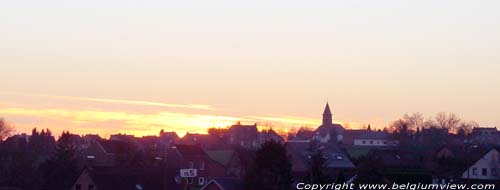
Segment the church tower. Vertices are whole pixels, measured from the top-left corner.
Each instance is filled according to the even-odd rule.
[[[322,127],[323,126],[331,126],[333,124],[332,120],[332,118],[333,120],[332,115],[328,102],[327,102],[323,115]]]

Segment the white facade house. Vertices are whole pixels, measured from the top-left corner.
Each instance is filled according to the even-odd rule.
[[[354,141],[354,145],[357,146],[370,146],[377,147],[394,146],[398,145],[398,141],[394,140],[390,140],[388,134],[384,132],[377,132],[369,131],[357,137],[355,137]]]
[[[470,166],[467,170],[463,172],[461,178],[463,179],[486,180],[500,180],[500,154],[497,149],[493,149],[487,153],[478,160],[474,162],[474,164]]]

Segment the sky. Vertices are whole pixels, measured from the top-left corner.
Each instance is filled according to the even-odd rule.
[[[331,106],[335,122],[342,123],[348,128],[358,128],[368,124],[376,128],[382,128],[406,113],[420,112],[429,118],[439,112],[454,112],[466,120],[473,120],[486,127],[500,126],[500,27],[499,1],[284,1],[132,1],[122,0],[96,1],[35,1],[18,0],[0,2],[0,115],[15,127],[16,133],[30,132],[32,128],[49,128],[56,133],[66,130],[79,134],[96,133],[105,136],[116,133],[143,135],[155,135],[162,129],[175,131],[179,134],[205,132],[208,127],[224,127],[239,121],[284,131],[320,125],[322,111],[327,100]]]

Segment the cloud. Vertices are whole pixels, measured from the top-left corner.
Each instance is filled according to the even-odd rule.
[[[43,94],[36,94],[14,93],[4,93],[3,94],[21,95],[24,96],[41,97],[55,99],[80,101],[95,102],[103,103],[118,104],[130,105],[147,106],[163,107],[176,108],[196,109],[201,110],[215,110],[214,106],[202,104],[175,104],[169,103],[157,102],[138,100],[113,99],[99,98],[86,97],[66,96],[49,95]]]

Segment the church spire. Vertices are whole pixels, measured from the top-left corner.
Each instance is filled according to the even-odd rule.
[[[332,123],[332,114],[328,103],[327,101],[323,115],[323,126],[332,125],[333,121]]]

